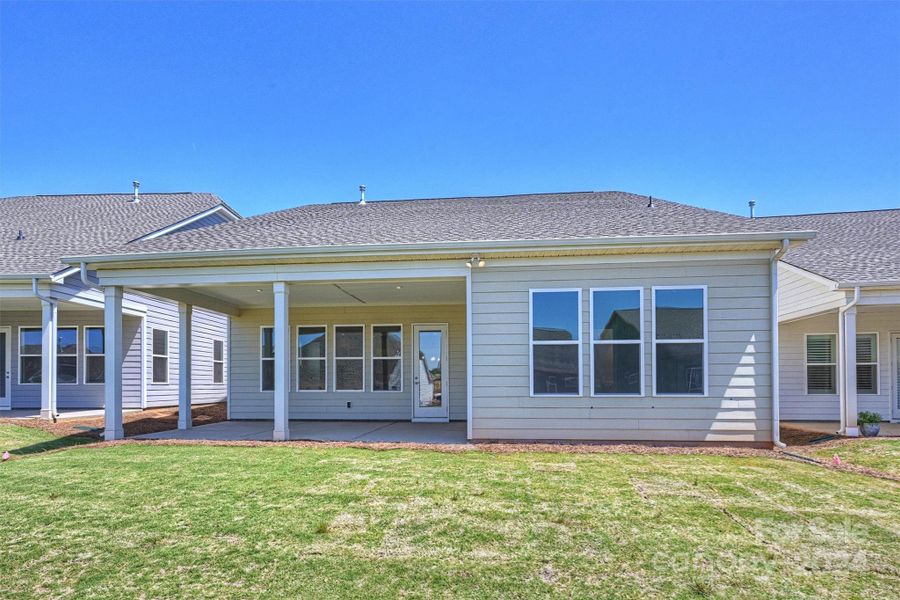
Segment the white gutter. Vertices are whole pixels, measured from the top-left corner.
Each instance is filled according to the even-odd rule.
[[[844,404],[847,402],[846,375],[849,365],[846,364],[846,345],[850,342],[846,338],[846,313],[857,305],[860,298],[860,286],[854,287],[854,296],[852,300],[844,306],[839,308],[839,341],[840,339],[839,349],[838,366],[839,364],[841,392],[839,396],[844,398],[841,408],[840,429],[843,436],[846,432],[846,412]]]
[[[781,448],[787,447],[780,439],[780,372],[778,306],[778,265],[779,261],[790,247],[790,239],[783,239],[781,248],[775,251],[771,260],[770,268],[771,288],[771,304],[770,308],[771,328],[771,338],[772,348],[771,352],[772,386],[772,441],[775,446]]]
[[[87,269],[87,264],[84,262],[80,262],[80,277],[83,284],[90,289],[96,289],[94,290],[104,291],[101,287],[89,280]]]
[[[57,304],[57,301],[49,296],[46,296],[40,293],[38,287],[38,278],[32,278],[32,289],[33,293],[39,300],[53,304]]]

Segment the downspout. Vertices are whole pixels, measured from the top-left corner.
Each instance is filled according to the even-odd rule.
[[[34,296],[38,298],[41,302],[49,304],[53,306],[57,306],[58,302],[50,296],[44,295],[38,290],[38,278],[32,278],[32,289]],[[53,422],[56,422],[58,418],[58,414],[55,400],[53,400],[51,404],[51,415]],[[54,378],[55,374],[53,374]],[[43,354],[43,347],[42,352]]]
[[[780,368],[779,345],[778,302],[778,263],[790,247],[790,240],[785,238],[782,242],[782,247],[774,252],[770,266],[771,272],[770,276],[771,284],[771,305],[770,309],[772,349],[771,353],[772,385],[772,437],[773,445],[779,448],[786,448],[785,444],[780,440]]]
[[[849,365],[846,364],[846,346],[849,342],[846,335],[846,312],[855,307],[859,301],[860,295],[860,286],[855,286],[853,299],[844,306],[839,308],[839,354],[838,361],[840,376],[840,396],[843,400],[841,408],[840,429],[842,435],[846,434],[846,407],[848,390],[846,386],[847,373]]]
[[[87,270],[87,266],[85,262],[80,262],[80,277],[83,284],[88,288],[103,291],[100,286],[90,281]]]

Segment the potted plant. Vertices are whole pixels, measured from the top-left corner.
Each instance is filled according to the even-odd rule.
[[[874,437],[878,435],[880,430],[880,423],[882,419],[881,415],[875,412],[863,411],[858,414],[858,422],[862,435],[866,437]]]

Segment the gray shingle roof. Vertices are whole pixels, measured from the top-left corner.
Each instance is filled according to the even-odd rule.
[[[648,207],[648,197],[620,192],[575,192],[565,193],[408,200],[370,201],[363,207],[354,202],[307,205],[248,218],[235,222],[131,244],[122,253],[230,250],[257,248],[263,249],[441,242],[575,239],[632,236],[715,234],[771,231],[773,225],[743,217],[654,198],[652,207]]]
[[[115,249],[120,249],[130,241],[181,221],[223,203],[216,195],[205,193],[141,193],[139,204],[130,202],[131,194],[107,194],[13,197],[0,199],[0,275],[48,275],[68,266],[59,261],[65,255],[99,254]],[[15,240],[20,229],[25,236],[25,240]]]
[[[900,281],[900,209],[829,213],[759,218],[760,222],[779,227],[816,230],[817,234],[815,238],[790,250],[784,257],[785,262],[840,283],[859,282]]]

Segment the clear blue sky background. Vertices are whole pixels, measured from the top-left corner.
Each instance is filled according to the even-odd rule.
[[[577,190],[626,190],[744,214],[748,198],[758,199],[760,214],[900,207],[900,3],[537,4],[47,3],[1,2],[0,7],[0,195],[129,191],[131,179],[141,179],[144,191],[214,191],[246,215],[307,203],[356,199],[358,183],[367,183],[372,199]]]

